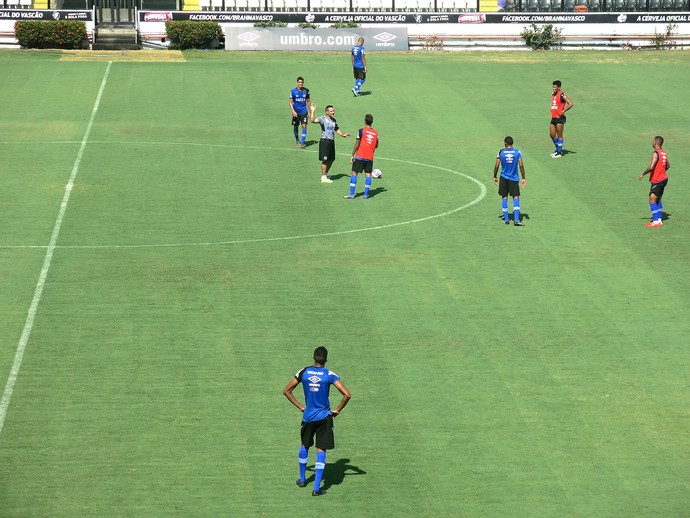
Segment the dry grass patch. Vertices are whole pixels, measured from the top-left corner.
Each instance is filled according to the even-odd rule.
[[[60,61],[86,61],[141,62],[185,62],[186,60],[182,52],[177,50],[66,50],[62,52]]]

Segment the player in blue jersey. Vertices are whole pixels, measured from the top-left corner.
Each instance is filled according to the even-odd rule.
[[[306,146],[307,127],[311,104],[309,89],[304,87],[304,79],[301,77],[297,77],[297,86],[290,91],[289,103],[292,114],[292,122],[296,143],[298,147],[303,148]],[[298,130],[301,124],[301,138]]]
[[[364,38],[360,37],[357,45],[352,48],[351,53],[353,72],[355,81],[355,85],[352,89],[353,95],[356,97],[360,95],[360,87],[365,83],[367,69],[365,51],[363,46],[364,42]]]
[[[514,222],[514,226],[525,226],[520,217],[520,186],[526,187],[525,173],[521,151],[513,146],[513,137],[507,136],[504,140],[504,148],[499,151],[495,163],[493,177],[494,184],[499,186],[498,192],[502,199],[503,223],[507,225],[510,224],[508,210],[508,196],[513,196]],[[500,182],[497,176],[500,165],[501,169]],[[518,169],[521,176],[521,181],[518,175]]]
[[[339,414],[351,398],[351,394],[336,374],[324,367],[327,360],[328,350],[324,347],[317,347],[313,355],[314,365],[299,370],[285,388],[283,393],[293,405],[303,412],[301,427],[301,445],[298,458],[299,462],[299,478],[295,483],[300,487],[306,487],[306,467],[308,459],[308,450],[314,443],[314,434],[316,438],[316,447],[317,451],[315,467],[315,478],[312,496],[320,496],[326,493],[321,488],[321,484],[325,467],[326,451],[334,448],[333,418]],[[330,410],[329,391],[331,384],[336,387],[343,397],[337,408]],[[301,404],[292,392],[301,382],[304,388],[305,405]]]

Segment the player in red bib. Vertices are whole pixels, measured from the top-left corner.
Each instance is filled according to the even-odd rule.
[[[652,143],[654,151],[651,157],[650,165],[639,176],[639,181],[649,172],[651,186],[649,196],[649,203],[653,220],[646,224],[646,228],[653,228],[662,226],[662,198],[668,179],[667,171],[670,167],[670,165],[667,154],[662,148],[664,141],[662,136],[655,136]]]
[[[572,108],[573,104],[566,94],[561,89],[562,81],[556,80],[552,82],[553,88],[551,108],[550,136],[556,148],[555,152],[550,155],[554,158],[559,158],[562,156],[563,142],[563,132],[566,119],[565,112]]]
[[[350,183],[350,190],[349,194],[343,197],[347,199],[354,199],[357,180],[357,175],[363,171],[365,174],[365,185],[363,199],[368,199],[372,180],[372,175],[374,154],[379,142],[378,136],[378,132],[371,127],[373,123],[373,115],[367,114],[364,119],[365,123],[365,127],[358,131],[357,137],[352,154],[351,160],[352,166],[352,173]]]

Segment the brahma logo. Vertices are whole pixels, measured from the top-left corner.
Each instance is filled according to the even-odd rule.
[[[163,22],[172,20],[172,12],[147,12],[144,16],[144,21],[150,22],[161,21]]]
[[[305,16],[305,21],[308,23],[313,23],[315,19],[315,15],[311,13],[310,13]]]
[[[617,18],[617,22],[621,23],[625,23],[627,20],[627,15],[625,14],[620,14]]]
[[[236,39],[240,40],[239,47],[258,47],[259,43],[255,40],[261,39],[261,35],[255,32],[245,32],[238,35]]]
[[[52,15],[53,19],[58,20],[59,20],[61,16],[59,12],[55,11],[53,11]]]
[[[383,32],[373,36],[373,39],[377,40],[376,47],[391,47],[395,46],[394,40],[398,37],[387,32]]]
[[[459,15],[458,19],[458,23],[484,23],[486,20],[486,15],[482,13],[477,13],[475,14],[465,14]]]

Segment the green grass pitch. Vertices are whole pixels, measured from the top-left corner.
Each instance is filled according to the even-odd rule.
[[[353,98],[348,54],[189,52],[182,63],[66,62],[55,52],[0,52],[0,88],[4,99],[0,125],[0,388],[19,367],[0,430],[0,516],[303,516],[553,516],[686,516],[690,507],[689,391],[690,281],[689,138],[687,101],[690,55],[686,52],[371,53],[364,97]],[[318,344],[330,348],[330,365],[354,395],[336,424],[336,449],[328,454],[323,499],[296,487],[299,415],[280,393]],[[371,199],[346,201],[352,140],[338,138],[332,185],[319,183],[318,126],[310,125],[306,150],[295,148],[287,99],[298,75],[304,76],[320,113],[333,103],[341,129],[354,134],[370,112],[381,137],[375,165],[384,171]],[[494,159],[507,134],[523,152],[528,184],[521,194],[525,228],[500,225],[500,200],[491,181]],[[663,228],[649,230],[648,183],[636,180],[649,161],[655,134],[664,135],[671,165]],[[565,158],[553,161],[548,133],[551,81],[559,78],[574,103],[565,128]]]

